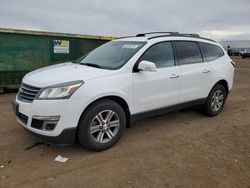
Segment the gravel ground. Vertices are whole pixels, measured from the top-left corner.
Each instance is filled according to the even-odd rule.
[[[30,149],[26,149],[36,143],[37,139],[17,124],[11,106],[11,101],[14,97],[15,93],[0,94],[0,187],[125,187],[227,187],[250,187],[250,59],[233,58],[236,62],[236,71],[234,88],[229,97],[223,111],[219,116],[211,118],[204,116],[195,109],[189,109],[180,111],[163,116],[138,122],[131,128],[126,130],[124,135],[118,144],[109,150],[97,153],[88,151],[78,145],[67,147],[58,147],[43,145],[39,145]],[[70,158],[66,163],[60,163],[53,161],[58,154]]]

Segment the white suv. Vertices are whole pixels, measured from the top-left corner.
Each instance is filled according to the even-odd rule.
[[[107,43],[97,48],[74,63],[70,62],[39,69],[27,74],[22,81],[21,87],[13,103],[13,107],[18,121],[24,128],[33,133],[43,141],[50,144],[63,145],[72,144],[77,139],[82,145],[91,150],[100,151],[111,147],[119,140],[123,133],[125,128],[130,126],[135,119],[162,114],[168,111],[195,105],[202,105],[204,113],[211,117],[217,115],[222,109],[233,84],[234,64],[220,45],[213,41],[194,34],[182,34],[175,32],[160,32],[156,33],[145,33],[132,37],[125,37]]]

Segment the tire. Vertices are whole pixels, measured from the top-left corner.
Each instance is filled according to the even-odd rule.
[[[224,86],[219,84],[218,84],[214,86],[210,92],[203,107],[204,114],[210,117],[217,116],[222,110],[224,106],[227,96],[227,92]]]
[[[103,100],[96,102],[89,107],[87,109],[82,116],[79,122],[78,128],[78,132],[77,134],[79,143],[87,149],[95,151],[100,151],[105,150],[111,147],[117,143],[121,137],[125,129],[126,125],[126,116],[124,111],[121,106],[117,103],[111,100]]]

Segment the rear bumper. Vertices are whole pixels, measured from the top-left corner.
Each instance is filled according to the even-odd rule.
[[[243,56],[246,57],[250,57],[250,53],[244,53]]]

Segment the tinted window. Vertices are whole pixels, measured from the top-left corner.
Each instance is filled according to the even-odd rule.
[[[181,65],[190,64],[199,63],[203,62],[199,47],[198,46],[195,42],[183,41],[176,41],[175,44],[177,52],[179,58],[179,62]]]
[[[159,68],[173,66],[175,65],[174,56],[171,42],[163,42],[154,45],[147,50],[140,59],[140,61],[145,60],[155,63],[156,67]]]
[[[223,56],[224,54],[224,53],[220,47],[212,44],[204,43],[199,43],[199,45],[203,54],[204,60],[207,61],[212,61],[218,59],[218,58]]]

